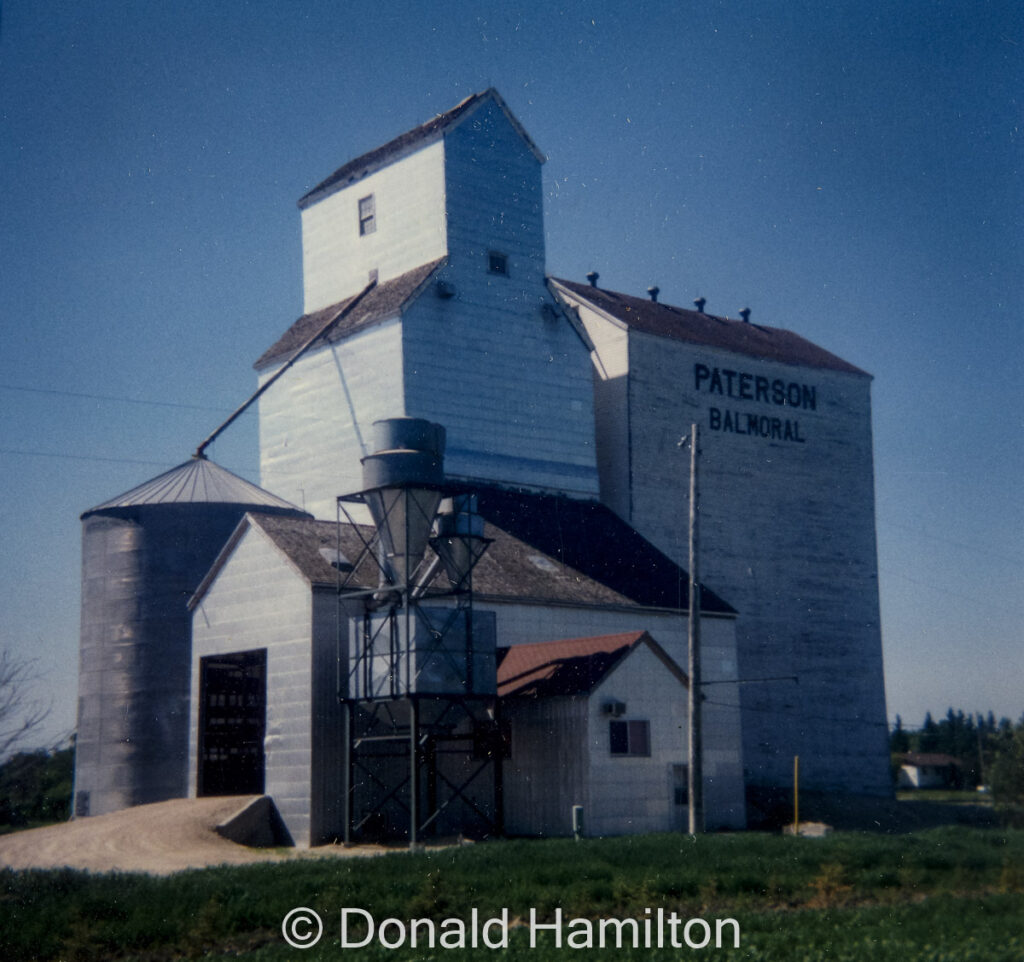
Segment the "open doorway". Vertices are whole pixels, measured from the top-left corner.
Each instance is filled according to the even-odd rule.
[[[264,742],[266,710],[266,649],[203,657],[200,661],[200,701],[198,795],[205,796],[262,794],[264,790]]]

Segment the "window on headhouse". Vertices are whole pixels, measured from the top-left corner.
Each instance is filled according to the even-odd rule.
[[[650,756],[649,720],[625,721],[611,720],[609,724],[609,734],[610,754],[615,755],[627,755]]]
[[[489,273],[502,275],[503,276],[508,276],[508,259],[506,254],[494,251],[488,252],[488,269]]]
[[[375,196],[372,194],[358,200],[359,231],[360,236],[364,236],[372,233],[376,231],[375,212]]]

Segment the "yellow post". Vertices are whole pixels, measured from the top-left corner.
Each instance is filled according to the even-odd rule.
[[[793,835],[799,837],[799,757],[797,754],[794,758],[793,776],[794,794],[794,822]]]

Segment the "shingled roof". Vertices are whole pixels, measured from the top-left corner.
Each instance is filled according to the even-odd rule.
[[[741,353],[759,359],[820,368],[867,376],[864,371],[791,331],[707,314],[567,280],[551,278],[553,288],[569,302],[578,299],[637,331],[684,342]]]
[[[677,607],[680,603],[679,583],[686,573],[606,509],[594,512],[594,503],[581,512],[564,503],[570,499],[480,489],[480,514],[485,520],[484,535],[493,541],[473,572],[473,587],[478,600],[542,604],[564,604],[603,607]],[[337,588],[340,570],[332,565],[339,552],[344,562],[356,565],[373,533],[372,527],[281,516],[248,515],[195,594],[201,596],[231,552],[245,525],[260,527],[312,586]],[[379,569],[372,557],[364,557],[354,572],[346,568],[341,576],[352,589],[377,585]],[[704,588],[702,606],[709,613],[733,613],[732,607]],[[523,520],[530,511],[542,513],[539,524]],[[685,610],[685,590],[681,604]]]
[[[474,572],[474,589],[479,598],[604,606],[636,606],[636,601],[544,554],[534,547],[491,525],[485,525],[485,536],[493,541]],[[334,522],[272,517],[253,516],[246,521],[263,530],[307,580],[314,586],[337,588],[340,571],[331,564],[338,552],[350,564],[360,563],[354,571],[344,570],[342,577],[352,589],[377,586],[379,570],[373,558],[364,556],[364,545],[374,535],[372,526],[338,525]]]
[[[472,94],[454,107],[382,145],[349,161],[305,194],[298,202],[300,209],[308,206],[332,191],[362,178],[401,157],[414,151],[439,138],[470,115],[483,103],[490,100],[498,105],[538,159],[543,163],[544,157],[494,88],[489,88],[484,91]]]
[[[498,649],[497,692],[499,696],[542,697],[579,695],[591,692],[626,656],[645,643],[685,687],[688,683],[685,673],[645,630],[601,636],[517,645]]]
[[[397,277],[379,284],[366,294],[356,309],[329,330],[324,340],[328,343],[334,343],[357,332],[401,313],[408,304],[415,299],[429,281],[435,270],[444,262],[443,258],[420,266]],[[349,298],[298,318],[278,341],[255,362],[254,368],[259,370],[279,361],[286,361],[313,335],[348,306],[358,295]]]
[[[486,522],[535,550],[604,585],[639,605],[683,610],[687,609],[687,573],[605,505],[597,501],[572,499],[562,495],[476,485],[477,511]],[[701,586],[701,610],[708,613],[735,614],[735,609],[705,586]]]

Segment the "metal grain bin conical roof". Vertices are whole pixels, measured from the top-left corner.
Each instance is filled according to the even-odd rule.
[[[126,492],[83,513],[82,518],[98,512],[142,505],[175,504],[217,504],[250,505],[265,511],[302,511],[294,505],[249,482],[207,459],[193,458]]]

